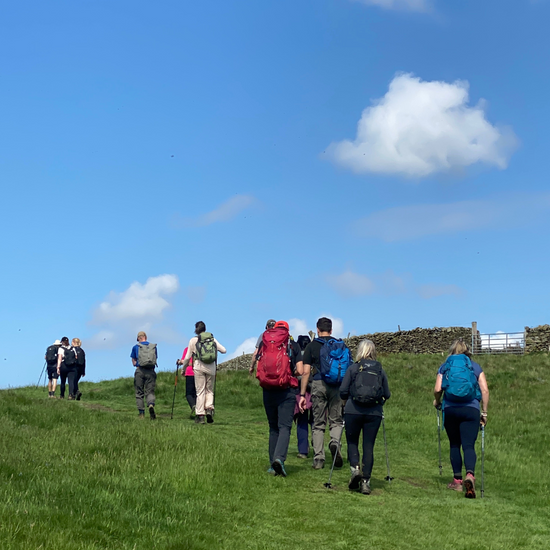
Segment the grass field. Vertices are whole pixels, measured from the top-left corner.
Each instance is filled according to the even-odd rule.
[[[545,549],[550,548],[549,472],[550,468],[550,358],[544,354],[525,357],[485,357],[480,360],[492,392],[486,436],[485,499],[468,500],[444,487],[451,479],[447,439],[443,433],[443,477],[438,472],[436,413],[431,404],[434,378],[442,357],[403,355],[381,357],[393,394],[385,409],[387,436],[393,483],[387,484],[382,431],[376,445],[371,496],[348,492],[349,465],[334,473],[332,491],[324,488],[330,470],[313,471],[310,461],[298,460],[294,430],[287,462],[288,478],[268,476],[267,427],[259,386],[242,371],[218,374],[215,424],[195,425],[190,419],[182,383],[178,385],[174,420],[169,419],[173,393],[173,373],[159,373],[157,388],[157,421],[137,420],[132,379],[82,384],[83,401],[49,400],[45,388],[24,388],[0,391],[0,434],[4,445],[0,457],[0,549],[175,549],[280,549],[284,548],[345,549]]]

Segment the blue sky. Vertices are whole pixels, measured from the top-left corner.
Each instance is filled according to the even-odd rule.
[[[514,331],[548,322],[549,291],[547,283],[550,198],[547,169],[550,83],[548,76],[550,3],[546,1],[338,0],[198,2],[92,1],[23,1],[4,6],[0,24],[2,83],[0,90],[0,180],[2,187],[1,329],[4,339],[2,388],[37,382],[46,346],[62,336],[80,337],[87,352],[89,380],[133,375],[129,355],[138,330],[144,329],[159,346],[159,368],[170,370],[201,319],[231,354],[248,350],[269,317],[289,320],[294,333],[313,328],[319,315],[332,316],[338,334],[478,323],[481,332]]]

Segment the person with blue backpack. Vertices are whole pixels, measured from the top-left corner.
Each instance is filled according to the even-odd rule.
[[[439,368],[434,389],[434,406],[438,409],[442,407],[444,420],[443,424],[448,436],[450,445],[450,460],[453,471],[453,480],[447,487],[452,490],[465,492],[465,498],[476,498],[475,485],[475,469],[477,457],[475,450],[475,444],[480,428],[486,426],[489,394],[486,378],[479,364],[472,361],[468,346],[460,337],[451,346],[449,355],[443,365]],[[464,456],[465,479],[462,474],[463,461],[461,449]]]
[[[303,356],[303,373],[301,381],[301,387],[299,407],[302,412],[306,409],[306,393],[310,376],[312,374],[311,394],[313,419],[312,440],[314,454],[312,468],[317,469],[324,469],[325,459],[324,438],[328,419],[330,434],[329,450],[331,451],[334,466],[340,468],[344,465],[339,445],[343,428],[342,404],[339,389],[347,369],[351,363],[351,354],[343,340],[332,337],[332,320],[323,316],[317,322],[317,337],[305,348]]]

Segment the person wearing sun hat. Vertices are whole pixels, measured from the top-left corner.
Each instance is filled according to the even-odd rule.
[[[263,390],[263,401],[269,427],[269,458],[271,466],[267,472],[271,474],[286,477],[285,461],[287,456],[294,414],[298,384],[297,375],[302,375],[302,353],[299,345],[290,338],[288,322],[284,321],[278,321],[264,332],[258,350],[257,377]],[[281,365],[288,365],[288,367],[281,369]]]

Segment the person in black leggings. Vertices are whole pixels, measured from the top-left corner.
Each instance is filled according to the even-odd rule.
[[[365,339],[360,342],[357,349],[356,360],[347,370],[340,388],[340,396],[344,403],[344,418],[349,460],[351,469],[351,478],[348,486],[350,490],[357,490],[366,495],[371,493],[370,481],[373,465],[373,448],[383,415],[383,404],[391,395],[388,385],[387,377],[381,365],[376,359],[375,345],[371,340]],[[375,395],[372,400],[366,399],[364,393],[357,387],[365,383],[372,387]],[[360,467],[359,442],[361,432],[363,432],[363,452],[362,471]]]
[[[73,348],[69,346],[69,341],[68,337],[63,337],[61,340],[61,345],[58,351],[58,356],[57,371],[61,378],[60,391],[60,398],[64,399],[67,378],[69,382],[69,400],[75,400],[75,385],[77,373],[76,368],[76,356]],[[70,358],[70,365],[68,354],[72,354]],[[67,354],[67,363],[65,360]]]
[[[476,459],[475,444],[480,428],[480,424],[485,427],[487,420],[487,408],[489,400],[489,393],[485,376],[480,366],[471,360],[468,345],[461,339],[457,339],[452,345],[446,362],[439,368],[434,389],[434,407],[444,409],[444,427],[450,442],[450,460],[453,471],[453,481],[446,487],[460,492],[464,490],[466,498],[475,498],[475,473]],[[450,369],[457,369],[449,364],[458,364],[460,369],[471,369],[477,380],[477,388],[475,388],[475,398],[466,400],[458,400],[452,393],[450,389],[446,392],[441,388],[444,384],[444,376],[447,380],[450,375]],[[462,473],[463,463],[461,451],[461,446],[464,457],[464,465],[466,472],[465,480]],[[480,401],[482,405],[480,412]]]

